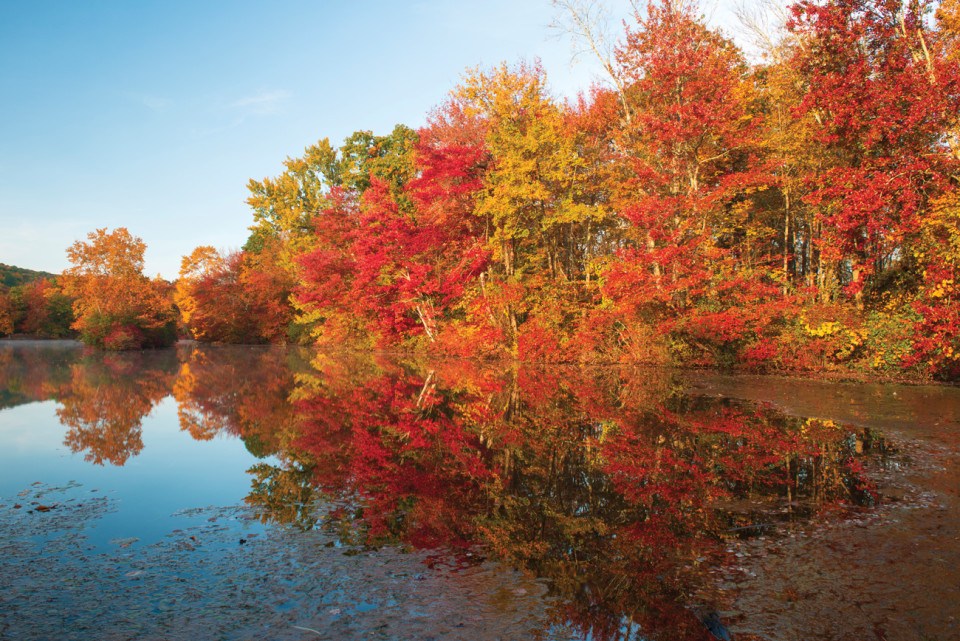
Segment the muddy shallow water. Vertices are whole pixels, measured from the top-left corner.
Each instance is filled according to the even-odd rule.
[[[732,377],[647,370],[506,367],[408,361],[382,356],[350,357],[275,348],[203,348],[186,344],[169,351],[103,355],[64,343],[0,343],[0,585],[0,639],[716,639],[960,639],[960,469],[960,389],[832,384],[761,377]]]
[[[743,541],[733,547],[740,556],[736,567],[727,571],[730,615],[737,620],[732,629],[767,639],[960,639],[960,397],[960,390],[951,387],[838,384],[758,377],[698,376],[690,388],[699,392],[770,402],[790,413],[816,416],[880,430],[897,444],[898,453],[870,473],[885,501],[876,509],[779,529],[771,539]]]

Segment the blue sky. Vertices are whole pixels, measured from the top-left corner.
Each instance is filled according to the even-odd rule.
[[[86,1],[0,0],[0,257],[0,262],[55,272],[67,267],[65,248],[96,228],[125,226],[147,243],[147,272],[175,279],[181,257],[201,243],[232,250],[243,245],[252,218],[245,202],[247,180],[279,174],[284,157],[300,155],[304,147],[328,136],[335,145],[356,129],[387,133],[399,122],[418,128],[469,68],[540,57],[557,96],[573,95],[600,75],[597,66],[586,55],[571,63],[572,44],[548,26],[556,15],[548,0],[298,1]],[[714,24],[732,25],[728,2],[705,3]],[[626,0],[610,0],[613,12],[625,16]]]

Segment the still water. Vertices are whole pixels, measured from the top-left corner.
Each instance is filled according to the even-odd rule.
[[[420,361],[380,355],[350,356],[271,347],[202,347],[186,343],[170,350],[124,354],[93,353],[70,343],[0,343],[0,586],[0,639],[633,639],[958,638],[957,551],[955,498],[957,390],[881,387],[880,397],[895,400],[884,412],[871,412],[872,387],[819,386],[773,379],[728,378],[613,368],[543,368]],[[835,587],[859,571],[863,575],[817,609],[796,606],[822,598],[824,580]],[[936,593],[921,603],[915,587],[891,588],[895,580],[933,581]],[[912,560],[895,549],[896,540],[912,550],[922,534],[930,555]],[[864,553],[858,541],[894,546]],[[917,428],[917,416],[930,423],[931,436]]]

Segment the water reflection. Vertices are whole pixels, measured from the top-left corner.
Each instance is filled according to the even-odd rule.
[[[86,460],[97,465],[110,464],[121,466],[130,458],[139,454],[143,447],[141,428],[143,419],[159,401],[168,396],[176,374],[177,356],[172,350],[135,353],[102,354],[75,349],[38,347],[0,350],[0,380],[8,381],[2,408],[30,402],[54,399],[58,402],[57,417],[67,429],[64,442],[74,453],[84,453]]]
[[[557,601],[554,619],[596,639],[631,638],[638,629],[647,638],[709,638],[703,623],[687,608],[704,568],[721,562],[723,537],[755,527],[758,522],[810,511],[838,501],[872,502],[876,497],[854,454],[873,443],[828,421],[787,419],[769,409],[704,397],[688,397],[672,380],[645,372],[515,368],[497,372],[458,362],[433,367],[373,359],[347,366],[320,355],[308,374],[301,375],[294,395],[299,421],[286,453],[293,457],[274,473],[283,494],[298,502],[310,494],[306,482],[343,505],[329,515],[351,544],[451,548],[489,555],[547,578]],[[290,519],[289,507],[269,515],[278,520]],[[275,503],[258,499],[268,513]]]
[[[106,463],[121,466],[131,457],[140,453],[143,447],[141,426],[143,420],[158,402],[168,395],[176,370],[176,359],[171,351],[149,353],[115,354],[104,357],[90,356],[70,365],[70,378],[50,391],[61,407],[55,412],[67,431],[64,442],[75,453],[83,452],[87,461],[100,465]]]
[[[264,521],[331,529],[344,545],[364,549],[392,546],[451,551],[465,564],[488,556],[546,579],[551,591],[554,623],[595,639],[643,638],[708,639],[711,634],[689,607],[701,593],[704,569],[724,563],[725,538],[756,533],[777,519],[798,517],[839,504],[870,504],[878,499],[863,471],[862,454],[885,444],[870,432],[856,433],[829,421],[786,418],[769,408],[685,393],[672,378],[650,371],[508,367],[494,368],[461,362],[424,363],[380,356],[350,358],[279,349],[181,346],[178,350],[112,355],[70,350],[0,350],[0,380],[8,380],[4,405],[55,398],[67,445],[93,463],[122,465],[142,450],[141,421],[162,398],[175,397],[180,427],[198,441],[225,435],[241,438],[251,453],[263,459],[249,470],[253,487],[247,499]]]
[[[213,348],[195,347],[181,350],[181,364],[172,392],[177,403],[180,426],[198,440],[209,440],[220,434],[241,437],[251,453],[260,458],[276,453],[281,447],[281,438],[287,433],[295,418],[289,399],[293,387],[297,352],[263,347],[224,347]]]

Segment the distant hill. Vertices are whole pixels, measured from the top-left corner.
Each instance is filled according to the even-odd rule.
[[[8,287],[12,287],[20,285],[43,278],[55,278],[56,274],[41,271],[37,271],[4,264],[0,262],[0,284]]]

